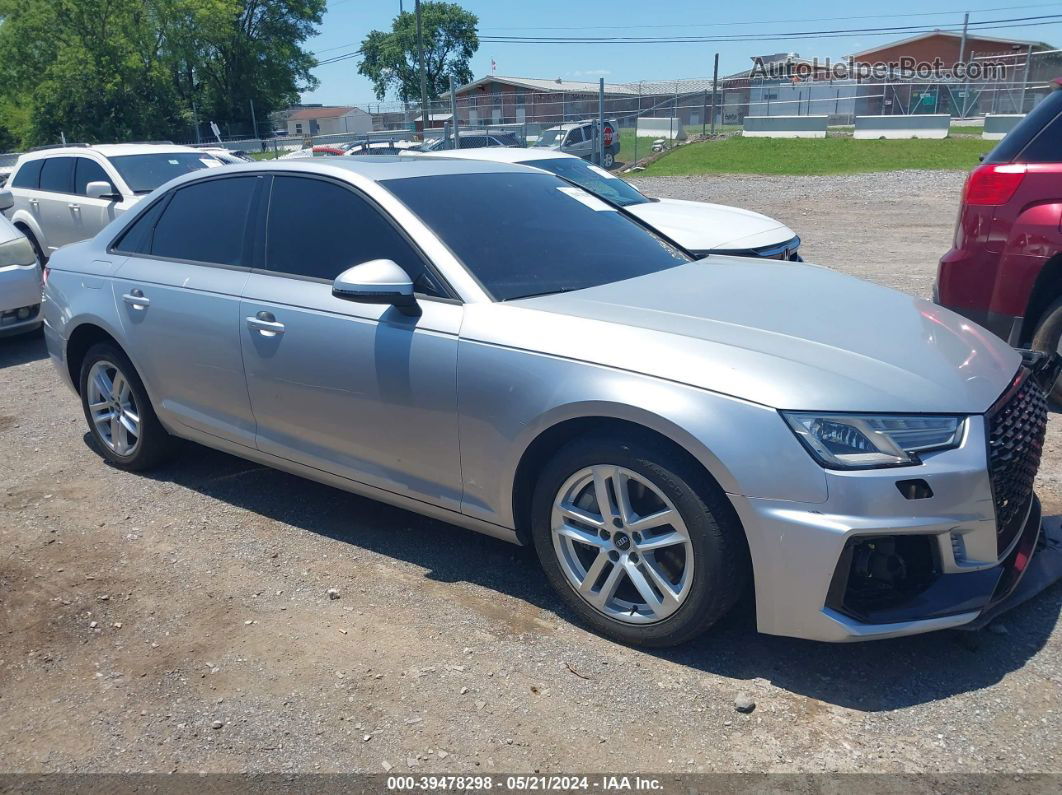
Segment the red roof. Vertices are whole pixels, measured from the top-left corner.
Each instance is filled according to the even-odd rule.
[[[346,115],[352,111],[357,110],[355,107],[337,106],[332,106],[328,107],[324,107],[304,108],[296,111],[289,115],[287,119],[296,121],[326,118],[334,118]]]

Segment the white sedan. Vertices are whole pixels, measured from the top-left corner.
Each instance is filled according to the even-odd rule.
[[[551,172],[624,209],[696,255],[721,254],[783,260],[801,261],[798,251],[801,241],[794,231],[779,221],[749,210],[711,203],[647,197],[626,181],[576,156],[548,150],[493,147],[403,154],[411,156],[459,158],[523,164]]]
[[[32,247],[27,238],[4,217],[0,214],[0,337],[36,330],[41,324],[40,312],[41,294],[41,271]]]

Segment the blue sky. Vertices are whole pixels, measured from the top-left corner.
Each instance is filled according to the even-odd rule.
[[[960,29],[964,10],[971,11],[971,22],[1062,13],[1062,2],[1020,0],[1009,6],[1000,0],[965,0],[938,0],[930,5],[921,0],[899,0],[889,5],[854,4],[840,0],[806,0],[798,5],[789,0],[760,0],[756,3],[707,4],[704,0],[670,0],[666,3],[620,0],[601,3],[566,0],[534,0],[530,2],[464,0],[459,4],[478,15],[480,36],[679,36],[752,34],[771,35],[795,32],[909,26]],[[713,53],[720,52],[720,74],[727,74],[751,67],[752,55],[794,50],[804,57],[836,58],[893,40],[905,38],[911,33],[897,32],[886,35],[853,34],[819,39],[796,38],[738,42],[659,44],[558,44],[482,43],[471,64],[476,78],[489,74],[493,57],[499,75],[594,80],[601,76],[611,82],[711,76]],[[322,59],[354,50],[371,29],[389,30],[400,0],[330,0],[320,34],[307,44]],[[376,101],[370,83],[357,73],[357,60],[352,59],[318,67],[316,74],[322,85],[303,96],[304,101],[331,104],[363,104]],[[1062,22],[1043,25],[1019,24],[983,32],[988,36],[1044,41],[1062,47]],[[407,10],[412,10],[414,0],[403,0]]]

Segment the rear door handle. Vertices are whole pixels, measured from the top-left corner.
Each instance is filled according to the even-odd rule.
[[[122,295],[123,301],[134,309],[141,310],[146,309],[150,304],[150,299],[146,298],[140,289],[134,289],[127,293]]]
[[[75,203],[68,203],[68,208],[76,212],[80,212],[80,205]]]
[[[250,329],[257,331],[263,336],[271,337],[283,334],[285,331],[285,325],[277,321],[273,314],[265,311],[260,311],[254,316],[245,318],[247,324]]]

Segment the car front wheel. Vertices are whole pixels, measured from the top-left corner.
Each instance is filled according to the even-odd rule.
[[[749,568],[743,531],[721,491],[698,466],[673,449],[652,439],[628,442],[597,437],[577,440],[564,447],[546,467],[538,481],[534,497],[532,530],[537,553],[551,584],[581,619],[597,632],[624,643],[660,647],[679,644],[703,632],[725,614],[742,594]]]
[[[1062,297],[1053,303],[1044,313],[1035,331],[1031,346],[1035,350],[1051,353],[1058,352],[1062,355]],[[1062,378],[1058,378],[1048,397],[1057,405],[1062,405]]]
[[[101,343],[90,348],[82,363],[80,378],[80,392],[84,413],[93,437],[106,460],[118,468],[133,471],[146,470],[162,462],[171,453],[173,440],[160,423],[152,407],[142,382],[127,356],[113,344]]]

